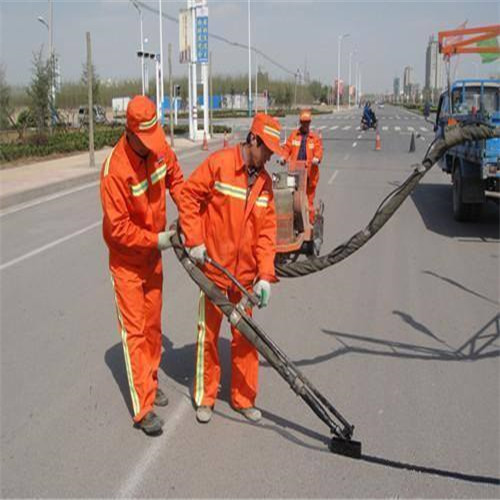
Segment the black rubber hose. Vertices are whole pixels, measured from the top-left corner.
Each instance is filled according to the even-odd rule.
[[[212,302],[216,306],[220,308],[223,313],[229,320],[245,337],[283,378],[295,393],[303,399],[313,411],[329,428],[331,432],[341,439],[350,439],[354,428],[301,372],[285,354],[247,314],[230,301],[226,296],[188,257],[179,232],[179,226],[177,223],[177,231],[171,240],[174,251],[178,259],[193,280]],[[342,423],[341,427],[334,421],[329,412]]]
[[[386,223],[394,214],[427,172],[445,153],[449,149],[461,143],[500,137],[500,128],[495,128],[483,123],[467,123],[452,127],[447,130],[444,138],[435,140],[429,148],[422,164],[415,168],[406,181],[387,196],[381,204],[372,219],[364,229],[356,233],[343,243],[327,254],[319,257],[315,257],[302,261],[297,261],[285,264],[276,264],[276,273],[279,277],[290,278],[305,276],[323,270],[340,262],[357,251],[369,241]]]

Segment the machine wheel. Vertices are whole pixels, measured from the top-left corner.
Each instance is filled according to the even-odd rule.
[[[453,173],[453,210],[454,218],[458,221],[476,221],[480,216],[482,207],[482,203],[463,203],[463,178],[459,164],[456,164]]]

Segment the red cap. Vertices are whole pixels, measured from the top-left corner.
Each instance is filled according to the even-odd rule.
[[[158,123],[155,104],[146,96],[135,96],[129,103],[127,107],[127,128],[138,137],[145,146],[151,151],[158,154],[163,150],[166,142],[166,137],[161,127]]]
[[[311,111],[309,110],[302,110],[300,114],[299,120],[302,122],[310,122],[312,119]]]
[[[272,152],[281,156],[285,155],[280,145],[280,138],[281,126],[278,120],[264,113],[257,113],[254,118],[250,131],[255,135],[261,138],[264,143]]]

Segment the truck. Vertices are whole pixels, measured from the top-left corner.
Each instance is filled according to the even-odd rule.
[[[450,148],[440,161],[440,166],[443,171],[451,175],[452,184],[453,214],[455,219],[459,221],[473,221],[479,219],[484,204],[489,197],[498,203],[500,196],[500,164],[499,160],[500,144],[500,138],[483,141],[472,141]],[[499,106],[500,80],[486,79],[469,79],[456,81],[440,96],[434,129],[437,137],[443,137],[448,126],[462,123],[485,122],[496,127],[500,126],[500,111]]]

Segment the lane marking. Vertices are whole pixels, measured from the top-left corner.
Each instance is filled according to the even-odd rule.
[[[410,126],[409,126],[406,128],[410,131],[414,131],[415,130],[414,127]]]
[[[349,153],[346,153],[343,158],[344,161],[347,161],[349,159],[350,155]]]
[[[183,398],[173,415],[169,415],[168,419],[164,426],[162,435],[155,438],[152,442],[151,446],[147,447],[139,458],[135,460],[135,466],[131,473],[125,480],[114,497],[117,498],[132,498],[136,497],[139,488],[144,482],[145,476],[152,465],[160,463],[160,457],[161,453],[168,443],[169,439],[172,435],[181,421],[192,407],[187,401]]]
[[[400,131],[402,129],[398,126],[396,126],[394,127],[396,131]]]
[[[357,139],[361,139],[363,137],[362,134],[359,134],[357,137]]]
[[[329,185],[331,185],[334,181],[336,177],[337,176],[339,171],[337,169],[332,175],[328,182]]]
[[[53,241],[36,249],[4,263],[0,265],[0,271],[12,266],[29,258],[39,254],[54,247],[71,239],[87,232],[101,225],[102,221],[100,220],[90,225],[83,228],[70,234]]]
[[[94,187],[98,185],[101,181],[97,180],[72,188],[71,188],[48,195],[43,196],[37,199],[8,207],[0,211],[0,218],[4,216],[42,204],[80,191]],[[196,151],[188,152],[177,157],[180,159],[184,159],[204,153],[201,149]],[[23,167],[15,167],[19,169]],[[100,172],[96,169],[96,173]]]
[[[348,130],[352,127],[349,125],[348,125],[344,127],[343,126],[342,130]]]
[[[319,127],[318,126],[318,130],[322,130],[326,128],[326,127],[327,126],[323,125]]]
[[[338,125],[337,125],[330,127],[330,130],[336,130],[338,127]]]
[[[361,126],[357,126],[356,129],[356,130],[360,131],[358,130],[361,130]]]
[[[389,127],[387,126],[383,126],[382,129],[383,131],[387,131]]]
[[[357,142],[354,142],[352,145],[353,149],[355,146],[356,148]]]
[[[429,131],[428,130],[428,129],[424,127],[420,127],[420,131],[421,130],[425,132]]]

